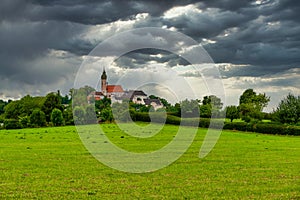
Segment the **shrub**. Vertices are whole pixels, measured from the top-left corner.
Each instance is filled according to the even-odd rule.
[[[5,119],[3,115],[0,115],[0,123],[4,123],[4,121]]]
[[[175,116],[171,115],[167,115],[166,122],[167,124],[180,125],[181,119],[180,117]]]
[[[181,125],[186,126],[192,126],[199,127],[200,118],[183,118],[181,121]]]
[[[78,125],[80,124],[81,125],[85,123],[85,109],[83,107],[79,106],[75,106],[73,110],[73,115],[75,124]]]
[[[246,131],[247,129],[247,123],[245,122],[234,122],[230,123],[226,122],[224,125],[223,129],[237,130],[242,131]]]
[[[46,124],[46,117],[44,112],[38,109],[35,109],[30,116],[30,124],[35,127],[39,127],[47,125]]]
[[[210,118],[200,118],[199,125],[199,127],[206,128],[208,128],[210,124],[210,120],[211,122]]]
[[[52,122],[54,126],[60,126],[64,124],[63,114],[62,114],[61,110],[60,110],[56,108],[54,108],[51,113],[51,122]]]
[[[4,128],[7,129],[21,129],[22,127],[21,122],[20,124],[19,120],[13,119],[8,119],[4,120]]]
[[[29,116],[23,116],[25,117],[20,117],[19,121],[21,124],[23,128],[25,128],[29,126],[30,124],[30,120]]]
[[[130,112],[130,115],[133,121],[140,121],[147,122],[151,122],[151,121],[150,117],[148,113],[140,112]]]
[[[242,116],[242,120],[243,120],[248,123],[251,121],[251,117],[249,116]]]

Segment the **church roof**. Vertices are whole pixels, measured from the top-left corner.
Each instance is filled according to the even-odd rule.
[[[131,94],[132,97],[136,95],[137,96],[148,96],[141,90],[135,90],[133,91],[132,92],[132,96]],[[131,91],[130,90],[130,92],[131,92]]]
[[[131,100],[135,97],[133,96],[143,96],[147,97],[147,95],[141,90],[131,90],[124,92],[124,94],[118,99],[127,99]]]
[[[156,104],[157,105],[162,105],[160,100],[158,99],[144,99],[145,104],[147,105],[151,105],[152,102]]]
[[[98,96],[102,96],[105,95],[101,92],[97,91],[93,91],[88,95],[91,96],[96,96],[94,95]]]
[[[107,89],[106,87],[107,93],[117,93],[115,92],[123,93],[124,91],[121,85],[107,85]]]

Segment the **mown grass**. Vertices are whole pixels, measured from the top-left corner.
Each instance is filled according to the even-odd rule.
[[[223,132],[217,144],[211,153],[203,159],[198,158],[199,150],[207,129],[200,129],[192,145],[182,157],[169,166],[155,172],[140,174],[132,174],[118,171],[108,168],[92,157],[82,144],[76,132],[75,127],[68,127],[13,130],[0,130],[0,199],[134,199],[300,199],[300,137],[268,135],[228,131]],[[114,124],[102,124],[103,129],[107,131],[108,137],[118,145],[123,148],[140,152],[158,149],[172,138],[178,127],[169,125],[165,126],[163,131],[150,139],[133,138],[118,130]]]

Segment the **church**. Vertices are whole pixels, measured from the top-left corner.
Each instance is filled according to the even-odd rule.
[[[158,99],[151,99],[141,90],[128,90],[124,91],[121,85],[109,85],[107,81],[107,75],[105,69],[104,69],[101,76],[101,91],[94,91],[89,94],[87,98],[87,99],[90,104],[93,100],[97,101],[102,99],[105,97],[110,98],[112,103],[113,103],[117,102],[122,103],[123,100],[127,99],[133,102],[134,103],[149,106],[151,106],[156,110],[164,107],[160,100]]]

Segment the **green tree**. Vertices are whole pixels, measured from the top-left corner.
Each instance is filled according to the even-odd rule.
[[[51,118],[51,114],[53,109],[57,108],[58,109],[63,110],[62,108],[60,96],[57,94],[52,92],[48,94],[47,95],[45,101],[42,107],[42,111],[45,113],[46,117],[46,121],[49,122],[50,122]]]
[[[9,103],[1,99],[0,100],[0,115],[4,113],[5,109],[4,111],[4,107]]]
[[[297,97],[292,94],[288,94],[279,104],[275,112],[275,116],[276,116],[275,120],[280,122],[283,123],[295,124],[299,122],[300,120],[300,96]]]
[[[67,94],[63,97],[61,97],[61,104],[70,104],[71,100]]]
[[[95,113],[95,109],[94,105],[88,105],[86,108],[86,115],[85,120],[86,118],[86,123],[91,124],[97,123],[97,119]]]
[[[74,121],[76,125],[80,125],[85,124],[85,119],[86,113],[84,108],[80,106],[75,106],[73,110]]]
[[[267,106],[268,102],[270,101],[270,97],[268,97],[264,94],[256,94],[253,89],[246,89],[240,97],[239,102],[239,106],[238,108],[240,112],[240,114],[243,120],[249,121],[251,120],[248,120],[252,118],[261,120],[263,116],[262,112],[263,108]]]
[[[111,107],[106,107],[108,108],[103,109],[100,114],[100,118],[102,122],[103,121],[112,122],[113,120],[113,116]]]
[[[260,111],[260,112],[262,111],[264,107],[266,107],[269,101],[270,101],[270,97],[267,97],[265,93],[263,94],[256,94],[253,89],[248,89],[243,92],[243,93],[240,97],[239,101],[239,105],[244,104],[251,104],[254,109]]]
[[[204,96],[202,102],[203,107],[202,110],[203,115],[207,116],[211,116],[209,118],[212,116],[216,117],[220,115],[221,114],[221,110],[223,106],[223,104],[220,98],[214,95],[209,95],[211,96]]]
[[[78,89],[72,89],[70,90],[72,102],[73,107],[78,106],[82,106],[86,107],[88,104],[87,96],[92,92],[96,90],[95,89],[89,86],[85,86]],[[94,101],[95,100],[91,101],[94,102]]]
[[[38,109],[35,109],[30,116],[30,124],[35,127],[41,127],[46,125],[46,120],[45,113],[42,111]]]
[[[200,105],[200,117],[207,118],[211,118],[212,114],[212,108],[211,104],[207,104],[203,105]]]
[[[239,112],[237,106],[231,105],[233,106],[227,106],[226,109],[226,117],[230,119],[231,121],[231,123],[234,119],[238,119],[239,117]]]
[[[19,119],[20,117],[29,116],[30,116],[34,109],[41,109],[44,101],[46,99],[43,97],[32,97],[29,95],[27,95],[25,96],[19,100],[14,101],[10,101],[4,108],[4,114],[5,118],[10,119]]]
[[[118,103],[118,102],[112,104],[112,110],[113,118],[118,121],[126,122],[130,120],[131,118],[130,113],[129,102],[123,101],[122,103]],[[135,110],[134,107],[133,110]]]
[[[66,125],[74,125],[74,121],[73,116],[72,106],[68,106],[65,110],[64,108],[63,114],[64,120]]]
[[[21,117],[20,116],[19,121],[21,124],[23,128],[25,128],[29,126],[30,124],[30,117],[28,116],[23,116],[25,117]]]
[[[12,101],[5,106],[4,109],[4,115],[6,119],[18,119],[18,117],[20,114],[21,105],[20,100],[15,100],[17,101]]]
[[[51,113],[51,122],[52,122],[54,126],[60,126],[64,124],[64,120],[63,116],[62,111],[56,108],[54,108]]]
[[[209,96],[210,100],[210,104],[211,104],[213,109],[220,110],[222,109],[223,105],[223,104],[220,98],[214,95],[211,95]]]
[[[187,100],[184,100],[180,102],[181,114],[184,117],[198,117],[200,116],[199,111],[199,105],[197,100],[191,100],[185,99]]]
[[[98,112],[100,112],[104,109],[108,107],[110,107],[111,103],[111,99],[110,99],[106,97],[104,97],[104,98],[100,100],[96,100],[95,103],[95,110]]]
[[[27,95],[22,98],[21,98],[19,102],[20,104],[20,112],[19,116],[30,116],[33,111],[33,110],[37,109],[41,109],[44,101],[46,99],[43,97],[32,97],[29,95]]]

